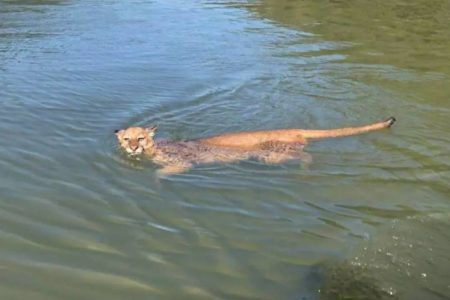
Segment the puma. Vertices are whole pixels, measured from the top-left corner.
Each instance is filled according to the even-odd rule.
[[[146,155],[161,167],[157,172],[162,175],[167,175],[185,172],[197,164],[220,162],[230,162],[249,159],[257,159],[270,164],[276,164],[295,159],[307,159],[307,155],[302,150],[310,140],[335,137],[343,137],[382,129],[391,127],[397,121],[393,116],[384,121],[358,127],[353,127],[334,129],[317,130],[295,129],[282,129],[263,131],[255,131],[228,133],[201,139],[183,141],[171,140],[154,140],[157,125],[149,128],[139,127],[131,127],[115,131],[120,145],[129,155]]]

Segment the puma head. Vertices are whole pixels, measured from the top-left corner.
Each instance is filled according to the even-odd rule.
[[[147,149],[151,149],[154,145],[154,141],[153,138],[157,130],[157,126],[153,126],[148,128],[140,127],[131,127],[124,129],[115,131],[118,140],[120,145],[128,154],[133,155],[139,155],[144,153]]]

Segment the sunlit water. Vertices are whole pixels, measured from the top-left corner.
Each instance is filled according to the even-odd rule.
[[[362,293],[369,299],[383,296],[402,299],[448,299],[450,292],[449,236],[450,144],[450,9],[448,1],[254,1],[102,1],[0,0],[0,299],[300,299],[335,298]],[[394,114],[399,121],[392,129],[360,136],[316,142],[307,147],[314,161],[308,168],[297,162],[272,167],[253,161],[227,165],[204,165],[187,173],[160,180],[155,175],[156,168],[150,161],[129,159],[117,149],[113,131],[124,126],[159,124],[158,137],[181,139],[205,137],[222,132],[292,127],[307,128],[328,128],[374,122]],[[348,278],[345,286],[337,279]]]

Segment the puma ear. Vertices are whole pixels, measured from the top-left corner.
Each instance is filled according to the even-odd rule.
[[[114,133],[117,135],[121,132],[123,131],[118,129],[117,129],[113,131],[115,132]]]
[[[154,136],[156,131],[158,127],[158,125],[153,125],[147,128],[146,129],[149,135],[152,137]]]

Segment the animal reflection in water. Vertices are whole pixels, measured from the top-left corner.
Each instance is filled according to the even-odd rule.
[[[226,163],[250,159],[256,159],[269,164],[279,164],[291,160],[301,160],[305,162],[310,161],[310,155],[302,151],[309,141],[316,139],[348,136],[388,128],[395,122],[395,118],[392,117],[384,121],[358,127],[318,130],[292,129],[283,129],[263,131],[253,131],[229,133],[201,139],[183,141],[173,140],[154,140],[157,126],[147,128],[141,127],[131,127],[115,131],[120,146],[130,155],[146,155],[162,168],[157,171],[161,175],[170,175],[184,172],[199,164],[218,163]]]

